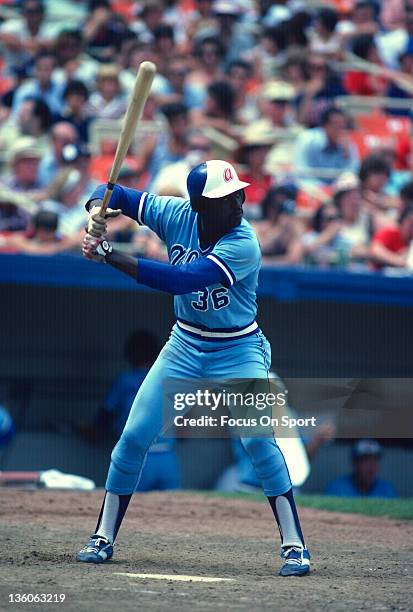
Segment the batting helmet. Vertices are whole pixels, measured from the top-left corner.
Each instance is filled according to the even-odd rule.
[[[187,178],[187,188],[191,200],[203,197],[211,199],[215,199],[227,196],[250,185],[240,180],[234,168],[230,163],[220,160],[210,160],[199,165],[192,169]]]

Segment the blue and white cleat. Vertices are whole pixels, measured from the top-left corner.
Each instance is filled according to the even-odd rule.
[[[86,546],[77,553],[76,560],[82,562],[99,564],[111,558],[113,554],[113,547],[109,540],[98,535],[92,535]]]
[[[307,548],[292,546],[282,549],[281,556],[284,560],[284,562],[279,573],[280,576],[302,576],[308,574],[310,570],[310,555]]]

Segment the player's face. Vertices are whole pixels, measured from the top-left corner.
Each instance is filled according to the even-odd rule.
[[[202,198],[196,202],[191,202],[192,207],[198,214],[198,228],[201,245],[204,248],[215,243],[219,239],[241,223],[242,217],[242,205],[245,199],[245,195],[244,190],[240,190],[223,198],[212,199],[206,198]]]

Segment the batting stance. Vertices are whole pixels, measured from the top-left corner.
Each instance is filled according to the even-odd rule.
[[[116,185],[105,218],[98,214],[106,185],[99,186],[92,195],[87,205],[89,211],[88,230],[83,243],[83,253],[86,258],[107,263],[130,276],[139,283],[174,295],[177,321],[166,344],[147,376],[134,401],[124,430],[112,453],[104,500],[95,531],[86,545],[77,555],[78,562],[100,563],[112,557],[115,539],[133,493],[137,487],[147,451],[163,427],[161,383],[167,378],[195,379],[200,378],[267,378],[271,360],[270,345],[256,323],[256,290],[261,258],[260,249],[255,233],[242,214],[246,183],[240,181],[232,165],[221,160],[212,160],[195,167],[189,174],[187,182],[190,199],[154,195]],[[295,504],[289,475],[284,458],[273,437],[263,438],[242,438],[271,507],[280,530],[283,564],[280,571],[281,576],[303,575],[309,572],[310,556],[304,541]],[[105,238],[107,218],[121,213],[147,226],[167,244],[170,264],[135,258],[116,251]]]

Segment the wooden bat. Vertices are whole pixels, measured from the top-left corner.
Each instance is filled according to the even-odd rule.
[[[140,65],[132,92],[125,115],[113,163],[99,213],[100,216],[104,217],[112,195],[114,187],[117,181],[119,173],[135,132],[138,123],[141,117],[145,103],[146,103],[156,71],[156,65],[149,61],[144,61]]]

